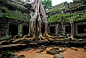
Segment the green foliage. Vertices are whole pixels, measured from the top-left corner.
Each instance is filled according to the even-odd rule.
[[[2,57],[11,57],[12,55],[12,53],[8,51],[9,52],[2,52]]]
[[[0,17],[3,17],[4,13],[0,10]]]
[[[7,3],[18,8],[19,9],[28,9],[24,7],[24,6],[14,2],[7,1]]]
[[[48,10],[47,14],[48,13],[53,13],[60,12],[62,7],[63,3],[60,4],[52,7],[52,9]]]
[[[6,7],[2,7],[0,4],[0,10],[7,10],[7,8]]]
[[[86,20],[85,17],[86,19],[86,11],[84,10],[85,11],[80,11],[73,13],[62,14],[54,15],[49,17],[48,20],[49,23],[54,22],[59,22],[60,21],[64,23],[71,21],[77,21],[82,20]],[[59,19],[59,20],[58,21],[58,19]]]
[[[23,13],[16,11],[5,10],[6,12],[4,16],[9,18],[18,20],[25,21],[30,21],[28,19],[30,18],[28,14],[24,13]]]
[[[18,56],[17,58],[23,58],[19,56]]]
[[[43,6],[45,11],[48,9],[52,6],[52,4],[51,0],[43,0],[42,3]]]
[[[59,17],[59,15],[53,15],[55,16],[51,16],[48,18],[48,22],[51,22],[49,23],[53,22],[57,22]]]
[[[10,2],[9,0],[0,0],[3,4],[8,4],[13,6],[19,9],[26,10],[24,9],[28,9],[22,5],[19,4],[14,2]]]
[[[74,1],[78,1],[83,3],[86,4],[86,0],[72,0]]]
[[[56,54],[54,57],[55,58],[57,58]]]
[[[8,40],[12,39],[12,36],[6,36],[6,38],[5,36],[3,40]]]
[[[0,17],[4,17],[2,16],[9,18],[19,20],[27,22],[30,20],[27,20],[31,18],[30,17],[28,14],[19,12],[17,11],[13,11],[9,10],[5,7],[0,6]],[[2,11],[3,9],[5,12],[4,14]]]
[[[46,13],[50,14],[58,12],[61,12],[63,8],[64,10],[65,8],[65,12],[68,11],[74,10],[79,8],[85,5],[82,4],[84,3],[77,3],[79,2],[75,3],[71,3],[65,2],[66,4],[64,9],[63,4],[63,3],[60,4],[52,7],[52,9],[48,10],[48,12]]]

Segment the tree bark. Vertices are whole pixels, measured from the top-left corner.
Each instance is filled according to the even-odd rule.
[[[48,29],[48,24],[46,15],[44,9],[42,5],[41,0],[32,0],[32,2],[28,2],[26,3],[31,3],[32,7],[33,10],[34,8],[34,12],[33,12],[29,15],[31,15],[31,18],[29,24],[29,31],[28,35],[26,35],[22,38],[25,38],[27,36],[32,36],[34,39],[36,35],[35,31],[36,32],[35,30],[37,29],[38,37],[39,37],[41,41],[41,37],[42,39],[46,39],[42,36],[41,27],[41,22],[45,23],[45,36],[49,36],[50,38],[50,35],[48,35],[47,29],[48,31],[47,27]],[[36,21],[38,21],[38,23],[36,24]],[[36,29],[36,26],[35,25],[37,25],[37,27]],[[33,16],[33,14],[34,14],[34,15]]]

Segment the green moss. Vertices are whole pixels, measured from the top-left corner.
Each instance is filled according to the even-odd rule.
[[[8,4],[15,6],[18,8],[24,9],[28,9],[26,8],[22,5],[18,4],[14,2],[7,1]]]
[[[6,36],[2,39],[0,39],[0,41],[7,40],[13,39],[12,38],[12,36]]]
[[[3,17],[4,13],[0,10],[0,17]]]
[[[23,13],[16,11],[5,10],[6,12],[4,16],[9,18],[19,20],[24,21],[28,21],[26,22],[30,21],[28,19],[30,18],[28,14],[24,13]]]
[[[13,11],[9,10],[5,7],[0,6],[0,17],[4,17],[2,16],[9,18],[19,20],[27,22],[29,22],[30,16],[28,14],[19,12],[17,11]],[[4,9],[5,13],[2,12]]]
[[[50,16],[48,19],[49,24],[50,23],[55,22],[59,22],[59,21],[65,23],[71,21],[75,21],[86,20],[85,17],[86,19],[86,11],[84,10],[85,11],[80,11],[73,13],[61,14]],[[60,20],[58,20],[58,19],[59,19]]]

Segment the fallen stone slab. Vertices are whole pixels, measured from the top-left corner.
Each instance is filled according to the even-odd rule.
[[[74,47],[72,47],[70,48],[76,51],[78,51],[78,49]]]
[[[64,48],[62,48],[64,52],[65,50],[67,49],[63,47]]]
[[[66,48],[62,47],[64,48],[59,48],[59,52],[62,52],[66,50]]]
[[[55,50],[49,49],[51,50],[47,50],[47,53],[55,55],[53,54],[59,54],[60,52]]]
[[[52,47],[53,50],[58,50],[60,48],[58,47]]]
[[[68,38],[64,38],[66,41],[70,39]]]
[[[44,51],[46,48],[46,46],[42,45],[41,47]]]
[[[86,52],[85,48],[83,51],[84,52]]]
[[[65,38],[67,36],[59,36],[59,38]]]
[[[63,52],[63,49],[61,48],[59,48],[59,52]]]
[[[43,52],[44,50],[45,49],[41,49],[40,52]]]
[[[55,54],[54,58],[64,58],[63,55],[59,54]]]

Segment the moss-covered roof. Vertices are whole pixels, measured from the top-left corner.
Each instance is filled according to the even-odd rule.
[[[2,6],[2,4],[0,4],[0,17],[6,17],[11,19],[20,20],[21,21],[29,22],[30,16],[27,11],[27,13],[21,13],[21,10],[19,11],[10,10],[7,8],[3,6]],[[11,2],[9,1],[7,2],[8,4],[12,4],[12,7],[14,5],[19,8],[19,7],[23,9],[26,9],[25,7],[16,3],[16,4],[14,2]],[[0,0],[1,2],[2,0]],[[3,1],[4,1],[4,0]],[[13,4],[14,3],[14,4]]]
[[[3,5],[10,5],[16,7],[16,8],[24,10],[27,9],[26,7],[17,3],[9,1],[10,0],[0,0],[0,3],[1,1]]]
[[[70,3],[66,3],[65,8],[63,6],[64,3],[62,3],[56,6],[52,7],[52,9],[51,9],[47,12],[48,16],[49,16],[47,20],[48,20],[49,23],[56,22],[61,22],[66,23],[64,22],[74,21],[85,20],[86,16],[86,10],[85,9],[81,10],[76,10],[77,9],[82,9],[82,7],[86,7],[86,6],[79,2],[73,3],[74,2]],[[65,9],[64,13],[62,13],[62,9],[64,8]],[[73,10],[73,12],[67,12],[70,11]],[[56,13],[59,12],[61,13]],[[75,9],[76,11],[74,11]],[[58,11],[58,9],[59,9],[59,10]],[[55,13],[57,14],[54,14]],[[52,14],[53,14],[53,15],[52,16]]]

